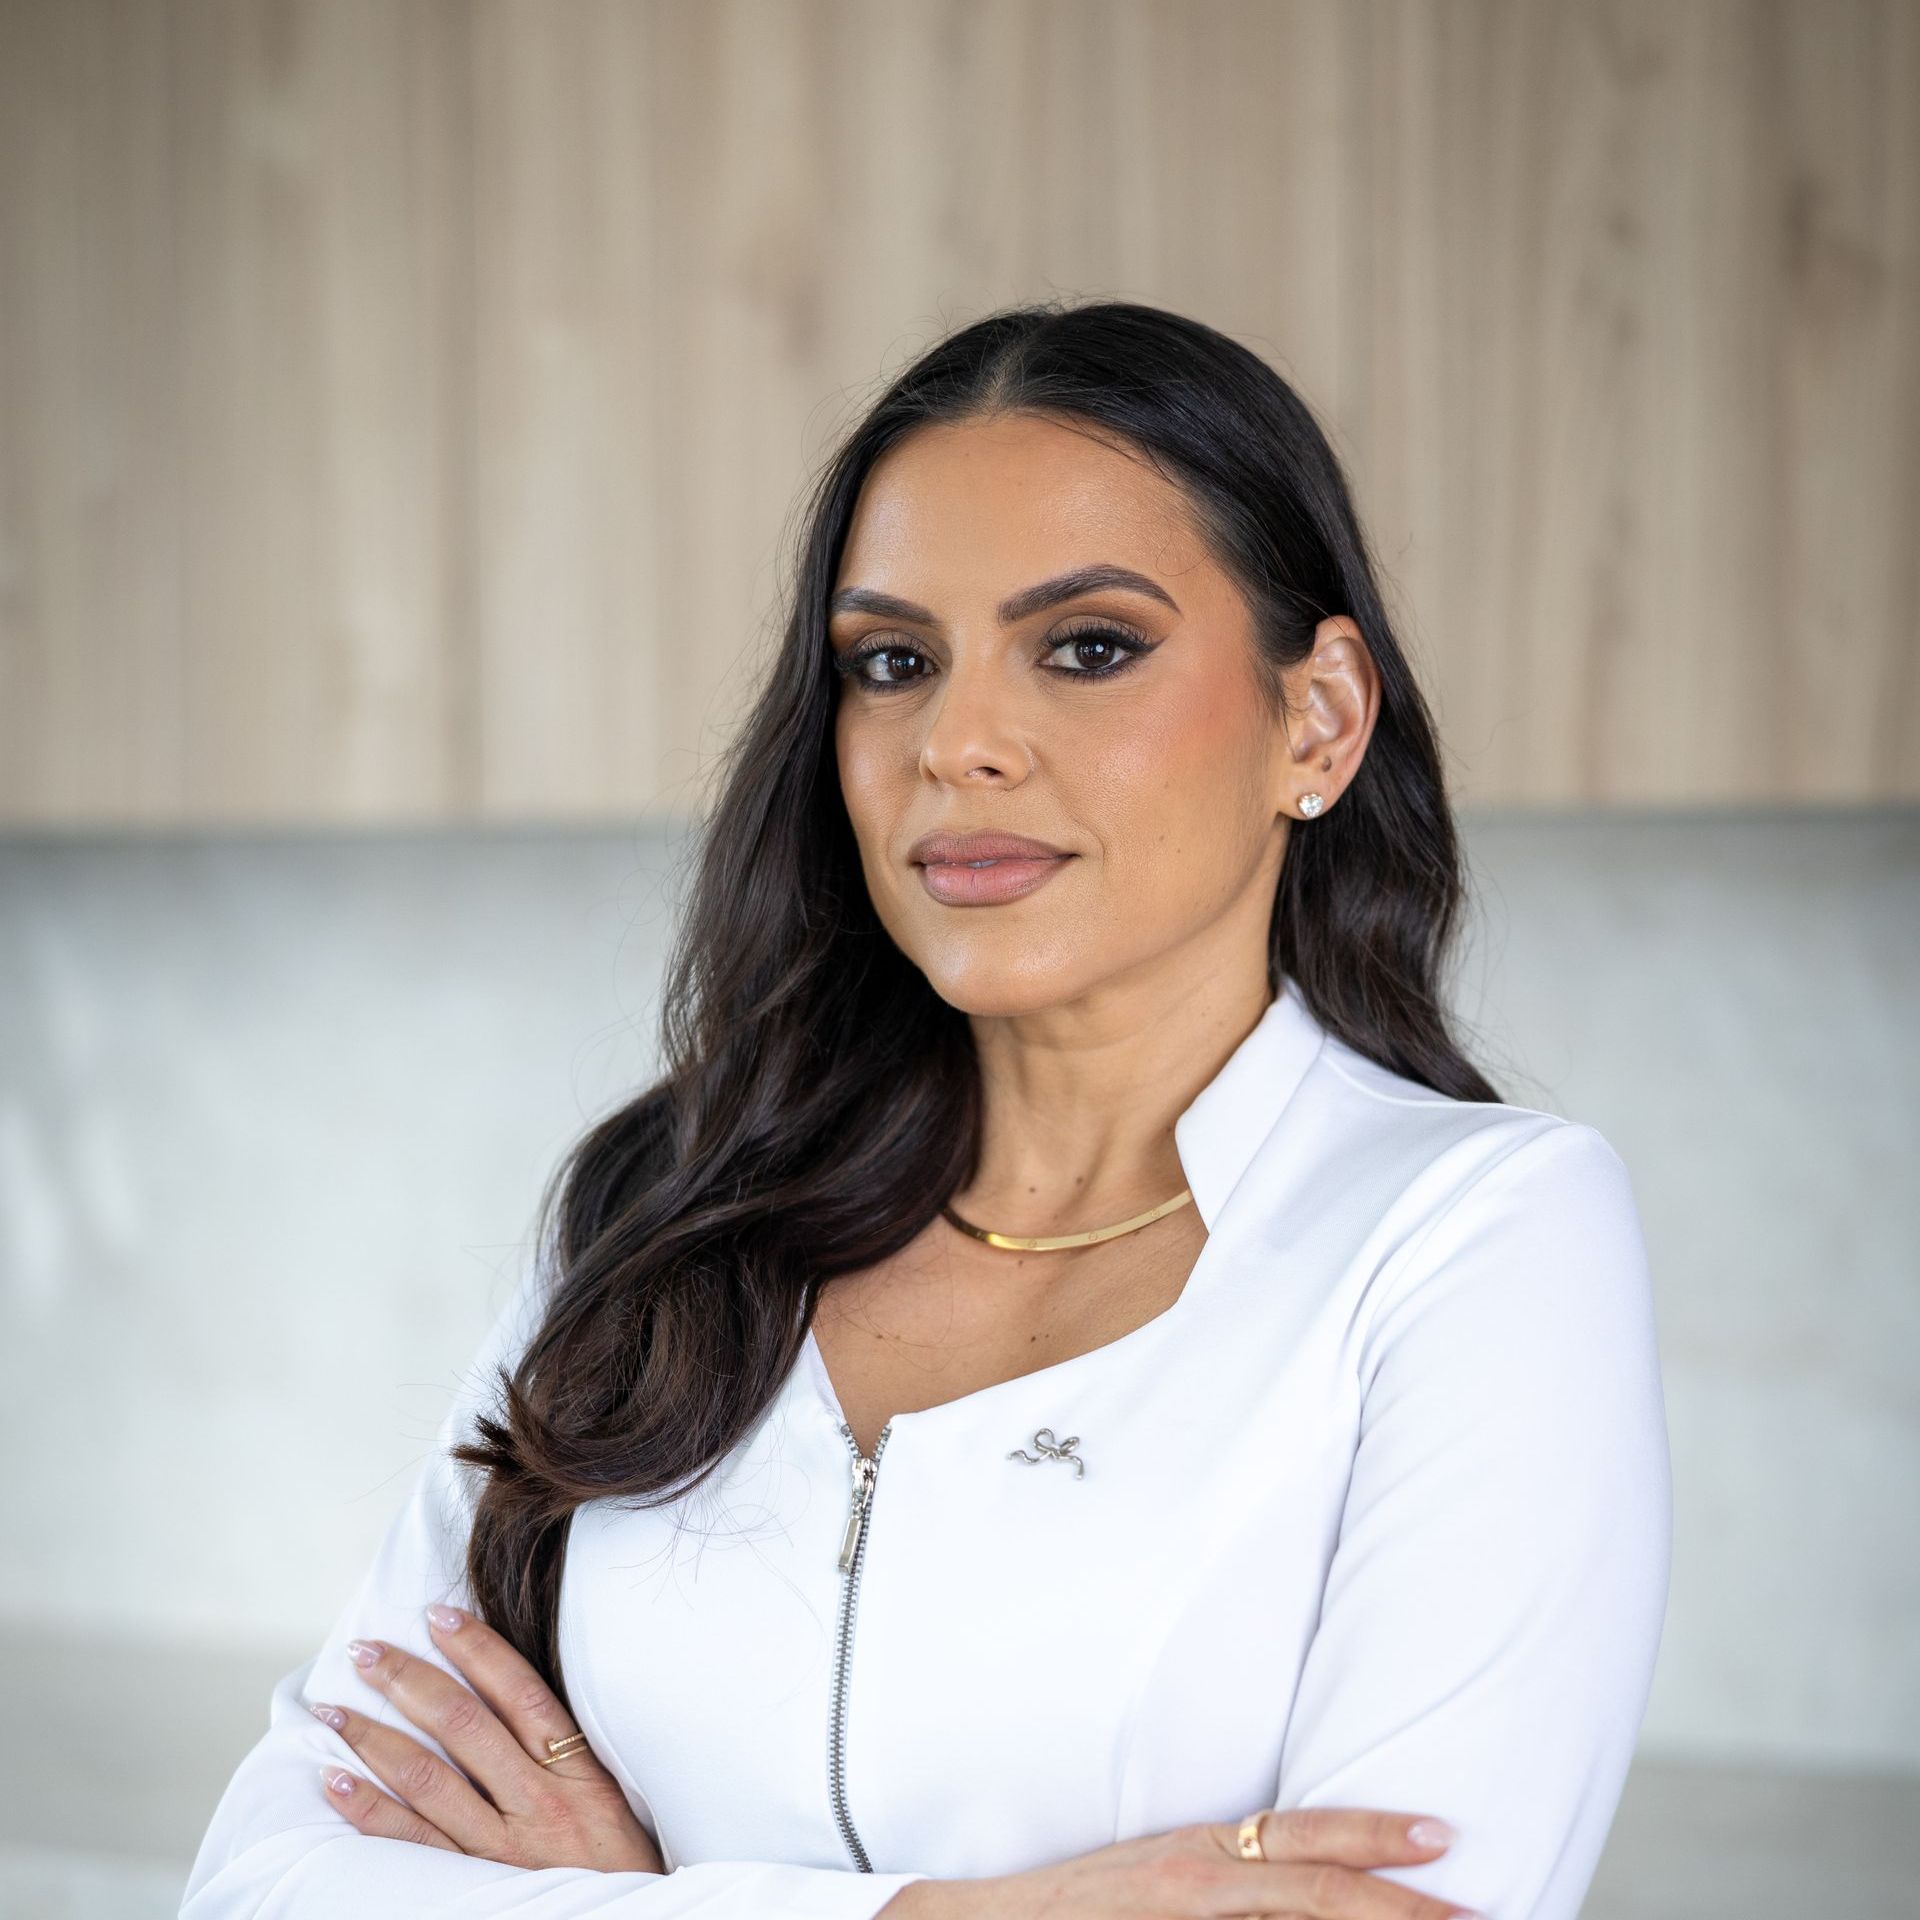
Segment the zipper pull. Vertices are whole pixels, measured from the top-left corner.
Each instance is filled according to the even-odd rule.
[[[858,1454],[853,1463],[853,1488],[852,1503],[838,1561],[839,1570],[845,1572],[851,1567],[870,1503],[875,1468],[874,1461]]]

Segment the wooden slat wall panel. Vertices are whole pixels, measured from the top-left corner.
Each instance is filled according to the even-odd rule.
[[[1778,7],[1763,107],[1754,117],[1756,164],[1772,136],[1782,242],[1781,364],[1775,375],[1782,428],[1778,515],[1786,720],[1783,732],[1789,791],[1847,796],[1861,789],[1920,791],[1920,6]]]
[[[178,813],[185,799],[184,730],[189,691],[181,618],[179,444],[171,235],[173,199],[166,15],[138,7],[14,5],[0,6],[0,820],[80,821]]]
[[[464,131],[468,107],[463,6],[377,0],[189,0],[172,8],[180,480],[184,491],[183,602],[188,664],[186,809],[196,817],[399,819],[439,817],[466,796],[455,684],[461,673],[454,579],[467,566],[465,481],[456,458],[467,387],[461,338],[470,280]]]
[[[1246,339],[1301,386],[1350,464],[1404,639],[1432,688],[1460,797],[1478,803],[1705,805],[1920,797],[1920,5],[1914,0],[1299,0],[407,0],[9,0],[0,25],[0,818],[23,822],[525,818],[691,811],[770,640],[795,494],[864,396],[943,328],[1022,296],[1119,294],[1183,308]]]
[[[1768,5],[1694,0],[1683,6],[1369,8],[1380,274],[1356,315],[1379,354],[1340,417],[1353,427],[1362,495],[1436,686],[1444,733],[1463,790],[1479,801],[1694,804],[1911,797],[1920,792],[1920,582],[1910,530],[1920,524],[1920,15],[1911,4]]]
[[[667,665],[675,640],[659,626],[662,491],[672,463],[656,405],[667,386],[655,307],[662,292],[653,222],[663,198],[650,139],[658,84],[652,10],[586,0],[559,9],[493,4],[475,9],[475,558],[476,722],[482,811],[493,816],[580,812],[631,801],[657,776],[683,713]]]
[[[463,6],[426,0],[238,0],[158,6],[139,0],[18,1],[0,10],[0,135],[7,159],[0,197],[0,566],[0,818],[43,823],[440,819],[471,795],[454,628],[468,533],[458,441],[466,385],[457,336],[468,295]]]

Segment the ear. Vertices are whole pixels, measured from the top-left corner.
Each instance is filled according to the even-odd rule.
[[[1275,737],[1274,773],[1271,797],[1275,812],[1300,821],[1326,815],[1352,781],[1377,718],[1380,699],[1378,672],[1358,626],[1349,616],[1335,614],[1318,623],[1311,653],[1283,674],[1287,705]],[[1301,803],[1304,795],[1319,794],[1322,804],[1311,813]]]

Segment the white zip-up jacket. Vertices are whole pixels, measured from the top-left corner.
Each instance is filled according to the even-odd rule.
[[[666,1875],[517,1867],[355,1832],[321,1792],[322,1763],[366,1767],[305,1705],[330,1699],[418,1734],[347,1659],[348,1638],[377,1637],[439,1662],[422,1614],[429,1601],[461,1603],[474,1474],[447,1457],[540,1313],[529,1274],[474,1365],[414,1495],[320,1650],[273,1691],[268,1730],[232,1776],[190,1875],[185,1920],[486,1920],[506,1914],[544,1920],[867,1920],[915,1878],[1002,1875],[1192,1821],[1235,1821],[1254,1809],[1336,1805],[1439,1814],[1459,1836],[1438,1860],[1378,1872],[1502,1920],[1575,1920],[1615,1810],[1650,1689],[1670,1573],[1671,1487],[1649,1268],[1627,1170],[1600,1132],[1540,1110],[1450,1099],[1382,1068],[1322,1029],[1291,981],[1175,1125],[1176,1149],[1209,1235],[1180,1297],[1153,1320],[1095,1350],[890,1421],[870,1460],[859,1457],[812,1338],[766,1413],[706,1486],[650,1512],[595,1501],[571,1520],[560,1607],[561,1658],[577,1720],[661,1847]]]

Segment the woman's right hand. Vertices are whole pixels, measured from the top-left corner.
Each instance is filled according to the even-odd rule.
[[[912,1883],[882,1908],[876,1920],[1122,1920],[1227,1920],[1228,1916],[1259,1916],[1261,1920],[1482,1920],[1471,1911],[1375,1876],[1372,1867],[1425,1863],[1444,1852],[1447,1840],[1424,1845],[1409,1838],[1408,1828],[1422,1816],[1357,1809],[1315,1807],[1262,1813],[1259,1836],[1265,1860],[1241,1858],[1237,1845],[1238,1823],[1202,1823],[1132,1839],[1019,1874],[970,1880],[929,1879]]]

